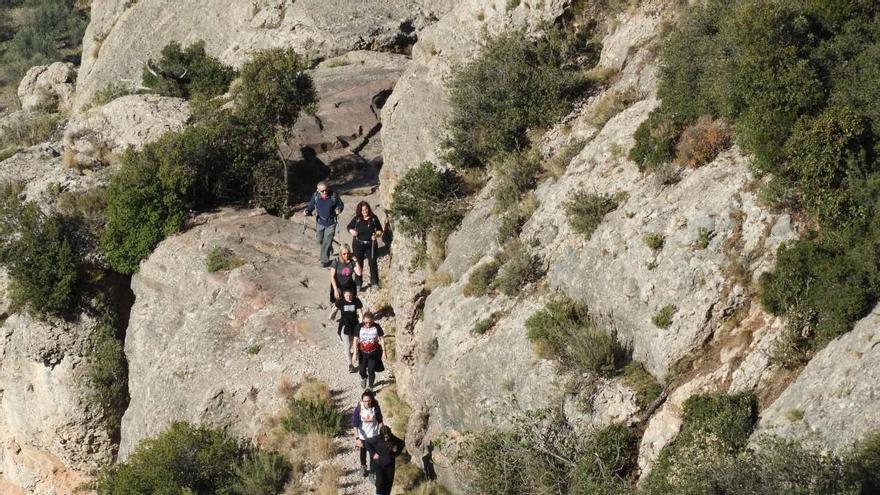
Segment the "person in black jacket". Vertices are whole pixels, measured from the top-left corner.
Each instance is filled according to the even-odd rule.
[[[378,218],[372,211],[371,207],[365,200],[357,204],[355,216],[348,224],[348,229],[352,237],[353,257],[362,271],[364,259],[368,259],[370,271],[370,285],[378,289],[379,279],[376,255],[376,245],[378,240],[383,234],[382,226]],[[362,290],[368,288],[364,286]]]
[[[319,246],[319,260],[324,268],[330,265],[329,257],[332,250],[332,244],[337,226],[337,216],[342,213],[344,205],[338,194],[330,190],[324,181],[318,183],[316,191],[310,199],[303,213],[306,216],[310,216],[314,210],[316,214],[316,240]]]
[[[375,476],[376,495],[390,495],[394,479],[396,463],[395,458],[403,452],[405,447],[404,442],[393,434],[388,426],[382,424],[378,435],[367,440],[364,443],[371,460],[371,469]]]

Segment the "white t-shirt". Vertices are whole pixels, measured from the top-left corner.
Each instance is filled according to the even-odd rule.
[[[379,337],[384,335],[384,333],[378,325],[374,323],[373,325],[369,327],[362,325],[359,330],[358,338],[360,342],[373,342],[377,341]]]
[[[369,438],[373,438],[379,434],[379,423],[376,419],[376,407],[366,408],[362,403],[359,410],[361,422],[361,426],[358,431],[359,438],[363,440]]]

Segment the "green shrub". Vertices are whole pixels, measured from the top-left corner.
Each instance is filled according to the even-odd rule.
[[[633,86],[621,91],[615,90],[610,90],[601,96],[594,106],[593,112],[588,121],[595,126],[601,127],[616,115],[640,99],[638,91]]]
[[[655,109],[637,129],[634,135],[635,142],[629,153],[629,158],[637,164],[640,170],[652,170],[669,161],[675,156],[675,145],[683,126],[671,118],[662,113],[660,109]]]
[[[585,435],[568,424],[561,413],[551,411],[529,412],[514,419],[512,429],[505,431],[487,430],[466,439],[462,456],[470,470],[468,493],[508,495],[531,493],[563,493],[575,495],[598,494],[622,494],[630,487],[637,450],[636,437],[623,426],[610,426]]]
[[[592,194],[584,191],[572,191],[563,205],[567,218],[573,230],[589,239],[607,214],[617,209],[621,201],[618,196]]]
[[[493,164],[497,179],[495,191],[496,208],[501,212],[515,208],[523,194],[536,186],[538,175],[541,169],[539,157],[535,151],[518,153],[503,153]]]
[[[235,479],[231,486],[231,493],[238,495],[276,495],[281,493],[292,471],[292,466],[281,454],[256,450],[237,462],[233,469]]]
[[[730,394],[717,394],[695,395],[687,399],[683,405],[683,419],[689,435],[710,435],[718,439],[731,448],[739,449],[745,446],[757,420],[757,405],[756,398],[750,393]]]
[[[259,126],[290,128],[294,125],[301,111],[317,102],[317,94],[310,76],[304,72],[310,67],[308,61],[301,57],[292,49],[273,48],[257,52],[252,59],[243,65],[240,74],[241,82],[236,86],[235,97],[238,106],[237,110],[247,121],[255,123]]]
[[[503,264],[492,282],[492,287],[496,288],[505,295],[511,297],[519,295],[526,285],[538,281],[542,275],[542,268],[538,257],[529,253],[524,247],[512,248],[509,259]]]
[[[468,297],[481,297],[487,295],[489,291],[492,287],[492,283],[497,273],[499,268],[498,264],[495,259],[474,268],[470,273],[467,284],[463,288],[463,294]]]
[[[570,109],[575,98],[586,90],[588,84],[584,76],[566,60],[570,47],[556,34],[533,40],[522,30],[513,30],[485,40],[480,54],[475,60],[455,70],[449,86],[452,114],[449,124],[450,132],[448,160],[460,167],[483,166],[493,157],[502,153],[525,149],[530,144],[526,133],[528,129],[549,125]]]
[[[318,433],[334,436],[341,432],[343,415],[327,401],[310,400],[295,398],[291,398],[288,402],[286,414],[282,421],[282,425],[286,430],[301,434]]]
[[[114,429],[119,428],[121,420],[129,401],[128,388],[128,368],[123,347],[123,340],[116,330],[115,315],[105,308],[97,326],[92,335],[90,345],[85,356],[87,364],[86,376],[88,383],[88,389],[87,400],[96,405],[103,415],[107,425]]]
[[[567,298],[558,298],[550,301],[540,310],[528,318],[525,323],[528,338],[533,344],[535,351],[540,357],[558,360],[562,365],[578,371],[597,372],[607,374],[612,373],[621,367],[626,357],[624,351],[614,337],[609,335],[595,324],[584,305]]]
[[[391,210],[394,217],[399,220],[399,228],[404,233],[425,242],[429,233],[435,230],[443,240],[457,227],[463,216],[462,204],[459,198],[460,182],[453,172],[439,170],[430,162],[425,162],[417,167],[406,172],[393,192]]]
[[[102,106],[120,97],[133,94],[138,94],[139,91],[134,89],[129,85],[121,82],[111,82],[95,92],[88,106],[90,108]]]
[[[849,482],[858,488],[857,494],[862,495],[880,493],[880,432],[874,432],[856,444],[854,448],[844,458],[846,477]]]
[[[482,335],[489,331],[492,327],[493,328],[498,319],[501,314],[497,313],[492,313],[489,317],[478,321],[474,326],[473,333],[477,335]]]
[[[674,314],[677,310],[676,305],[668,304],[661,308],[652,318],[653,324],[659,328],[665,329],[670,327],[672,323]]]
[[[243,265],[244,261],[240,258],[231,250],[227,248],[214,247],[211,251],[206,259],[206,269],[208,272],[227,271],[237,268]]]
[[[249,486],[259,490],[250,493],[277,493],[278,480],[275,476],[267,475],[266,466],[254,466],[254,459],[262,459],[252,448],[241,445],[237,440],[221,429],[193,426],[187,423],[175,422],[156,437],[143,440],[126,460],[103,471],[94,486],[99,495],[108,495],[146,493],[206,493],[227,494],[242,493],[235,490],[234,486]],[[278,475],[283,471],[282,461],[276,458],[268,458],[271,469],[267,473]]]
[[[0,209],[0,261],[6,268],[11,279],[10,292],[10,301],[13,307],[25,307],[37,314],[69,318],[79,309],[84,292],[82,275],[84,263],[81,252],[77,250],[77,235],[71,223],[59,215],[46,216],[34,203],[23,203],[18,198],[19,187],[7,184],[3,188]]]
[[[643,241],[647,247],[654,251],[662,249],[665,242],[665,238],[662,234],[651,232],[643,235]]]
[[[644,367],[640,362],[632,361],[623,368],[621,378],[622,382],[633,389],[640,407],[646,408],[652,404],[663,392],[663,387],[657,381]]]
[[[178,42],[172,41],[163,48],[158,60],[149,60],[142,70],[142,83],[154,92],[166,96],[209,99],[225,93],[235,75],[234,69],[223,64],[217,59],[205,53],[205,41],[199,40],[184,49]]]
[[[704,227],[698,227],[698,238],[696,244],[699,249],[705,249],[709,246],[710,237],[709,230]]]

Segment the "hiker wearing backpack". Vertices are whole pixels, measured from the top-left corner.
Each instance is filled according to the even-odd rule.
[[[338,311],[340,315],[338,329],[337,333],[343,344],[344,349],[349,371],[351,373],[358,371],[353,362],[353,358],[351,350],[353,338],[358,326],[360,319],[363,315],[363,305],[360,299],[355,296],[353,290],[343,290],[343,298],[337,300],[329,316],[329,320],[333,320]]]
[[[387,359],[384,342],[384,332],[380,325],[374,322],[374,314],[368,311],[363,314],[363,322],[359,325],[354,340],[355,345],[352,355],[357,357],[358,367],[362,382],[362,387],[372,390],[375,380],[375,373],[384,371],[383,357]]]
[[[370,287],[379,288],[379,279],[376,252],[377,241],[383,234],[382,226],[378,218],[373,212],[369,204],[365,200],[357,204],[355,215],[347,226],[349,232],[352,236],[353,257],[363,271],[364,258],[368,259],[370,271]],[[368,286],[362,286],[361,290],[367,290]]]
[[[383,419],[381,409],[372,391],[366,389],[362,394],[360,401],[353,411],[352,420],[352,426],[354,430],[355,444],[359,448],[360,462],[364,477],[368,477],[369,473],[367,465],[367,455],[366,442],[378,436],[380,429],[383,425]]]
[[[332,251],[332,244],[337,226],[337,216],[342,213],[344,205],[338,194],[328,189],[327,183],[323,181],[318,183],[316,192],[312,196],[304,211],[304,216],[311,216],[312,212],[316,212],[316,238],[320,250],[319,255],[322,266],[326,267],[330,265],[329,257]]]
[[[403,453],[405,446],[404,441],[392,434],[391,428],[384,424],[380,427],[379,435],[364,441],[366,449],[371,461],[371,469],[375,476],[376,495],[390,495],[394,479],[395,473],[396,457]]]
[[[357,264],[353,260],[351,248],[347,244],[343,244],[340,248],[338,259],[333,260],[329,265],[330,281],[330,303],[335,304],[337,300],[342,299],[342,293],[346,290],[350,290],[356,296],[358,281],[361,276],[361,271]]]

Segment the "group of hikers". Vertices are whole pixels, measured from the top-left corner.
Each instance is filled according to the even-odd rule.
[[[376,495],[390,495],[395,469],[395,458],[404,451],[404,443],[384,424],[380,407],[373,391],[376,373],[384,371],[383,359],[387,359],[383,328],[376,322],[374,313],[366,310],[357,293],[379,288],[377,256],[377,241],[382,238],[384,231],[381,223],[366,200],[358,203],[354,217],[346,226],[352,237],[352,246],[340,244],[337,259],[330,260],[339,217],[345,207],[338,194],[330,190],[325,182],[319,182],[303,213],[306,216],[316,215],[316,240],[319,246],[319,260],[322,266],[329,269],[330,289],[329,298],[332,308],[328,318],[333,321],[338,315],[337,333],[343,345],[345,360],[350,373],[359,373],[363,390],[360,401],[354,410],[352,420],[355,442],[360,451],[360,464],[365,478],[371,473],[375,476]],[[364,259],[369,263],[370,284],[363,283]]]

